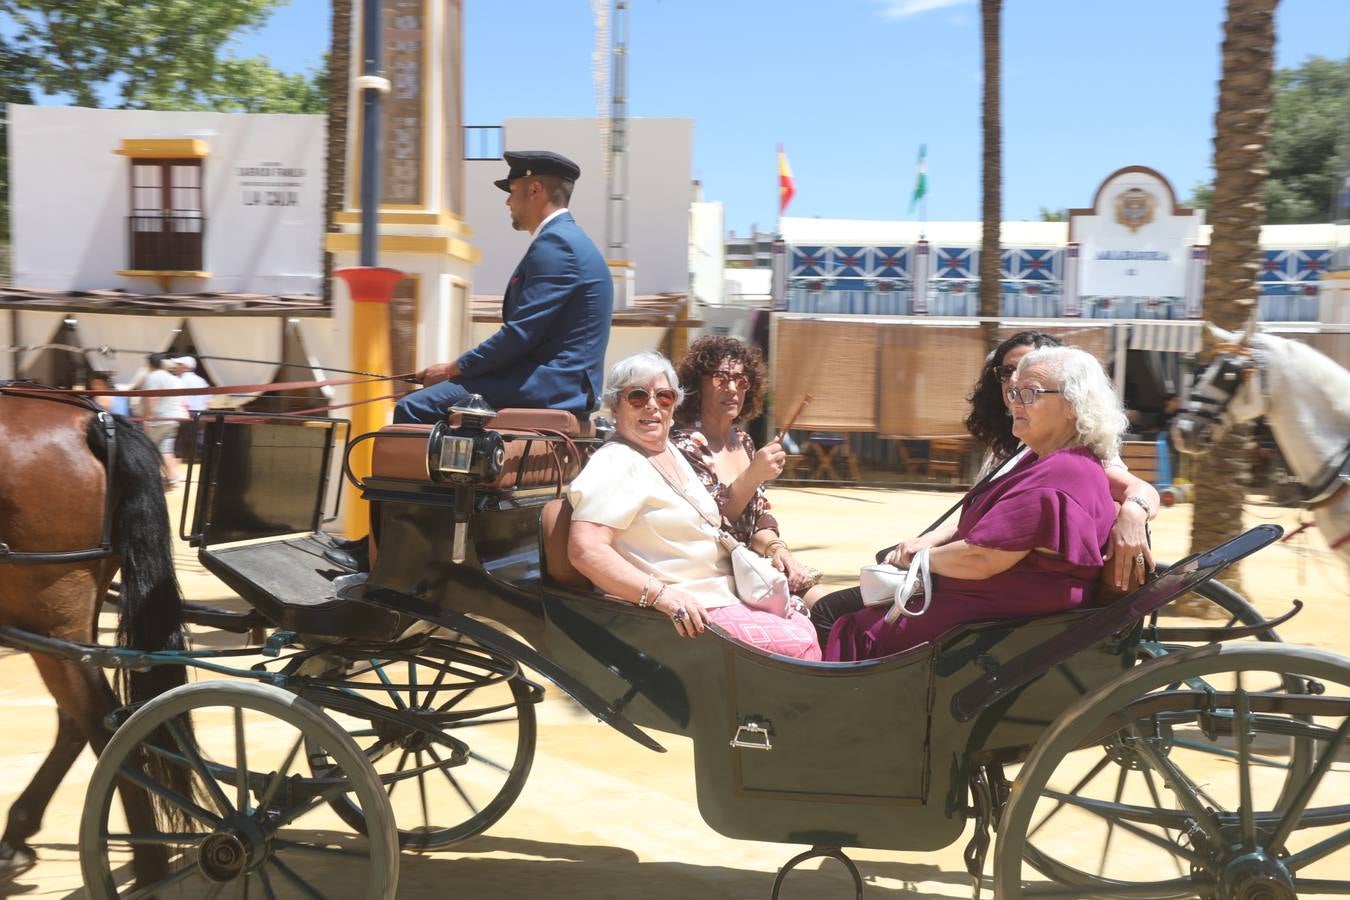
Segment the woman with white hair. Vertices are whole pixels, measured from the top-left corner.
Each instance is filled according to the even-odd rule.
[[[836,618],[830,629],[823,658],[836,662],[886,656],[935,638],[959,623],[1023,617],[1076,608],[1093,600],[1116,511],[1102,463],[1115,455],[1127,420],[1099,362],[1085,351],[1072,347],[1044,347],[1024,355],[1007,387],[1014,434],[1030,451],[1002,477],[966,497],[956,530],[946,542],[928,550],[927,564],[932,577],[932,594],[926,614],[887,621],[888,606],[869,606]],[[858,588],[825,597],[813,609],[813,616],[828,615],[829,610],[859,607]]]
[[[669,441],[674,409],[683,396],[674,369],[662,355],[646,351],[616,363],[607,380],[604,399],[614,418],[617,438],[599,449],[569,486],[572,511],[568,552],[573,566],[610,597],[667,615],[678,633],[691,638],[703,633],[711,621],[735,638],[771,653],[818,660],[821,652],[811,623],[799,609],[784,617],[744,605],[736,594],[730,554],[718,540],[719,508],[682,454]]]

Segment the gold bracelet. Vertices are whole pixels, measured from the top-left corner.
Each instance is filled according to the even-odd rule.
[[[776,539],[768,543],[763,554],[766,557],[772,557],[776,550],[776,548],[788,549],[786,543],[780,539]]]

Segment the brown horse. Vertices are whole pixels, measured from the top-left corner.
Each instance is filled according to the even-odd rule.
[[[122,572],[118,644],[143,650],[183,648],[182,599],[173,569],[170,523],[162,488],[159,454],[148,438],[123,419],[115,419],[111,474],[104,470],[109,451],[105,414],[84,400],[0,383],[0,540],[12,554],[97,549],[104,535],[105,494],[110,489],[111,555],[103,558],[36,564],[8,564],[0,554],[0,624],[71,642],[96,642],[98,612],[116,571]],[[0,843],[0,883],[33,866],[37,856],[27,842],[37,831],[53,793],[86,744],[101,753],[110,736],[104,719],[120,702],[101,669],[35,652],[33,659],[58,708],[56,743],[32,781],[11,807]],[[183,666],[162,666],[118,679],[123,702],[141,702],[186,680]],[[177,818],[159,801],[124,781],[119,791],[132,832],[152,831],[156,821]],[[164,870],[167,858],[163,847],[143,847],[135,852],[134,869],[139,884],[151,884]],[[146,761],[150,776],[190,797],[185,768]]]

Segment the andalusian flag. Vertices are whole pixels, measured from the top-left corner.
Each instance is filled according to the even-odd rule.
[[[921,144],[917,164],[917,177],[911,201],[910,211],[912,212],[917,204],[926,196],[927,186],[926,144]]]
[[[783,146],[779,144],[777,150],[780,206],[779,215],[782,215],[791,201],[795,193],[793,177]]]

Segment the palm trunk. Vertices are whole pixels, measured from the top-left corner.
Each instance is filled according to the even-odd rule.
[[[1274,15],[1277,0],[1228,0],[1214,144],[1216,177],[1210,212],[1212,230],[1203,299],[1203,317],[1223,329],[1241,329],[1258,299],[1259,234],[1264,218],[1264,191],[1268,170],[1267,149],[1270,136],[1271,87],[1275,36]],[[1194,515],[1191,546],[1193,552],[1207,549],[1240,533],[1246,484],[1249,479],[1245,435],[1231,434],[1208,454],[1196,460]],[[1240,590],[1240,577],[1236,565],[1225,572],[1222,579]],[[1204,357],[1211,355],[1207,332]]]
[[[1001,254],[1000,236],[1001,222],[1001,62],[1001,0],[981,0],[983,51],[983,170],[982,241],[979,270],[980,275],[979,314],[982,320],[981,326],[987,350],[992,352],[998,344],[997,319],[999,313]]]
[[[331,9],[332,19],[329,58],[327,131],[326,142],[326,182],[324,228],[325,234],[337,231],[335,216],[345,207],[346,167],[346,150],[349,106],[352,8],[352,0],[332,0]],[[333,265],[333,255],[325,251],[323,258],[323,294],[325,302],[331,304],[331,273]]]

